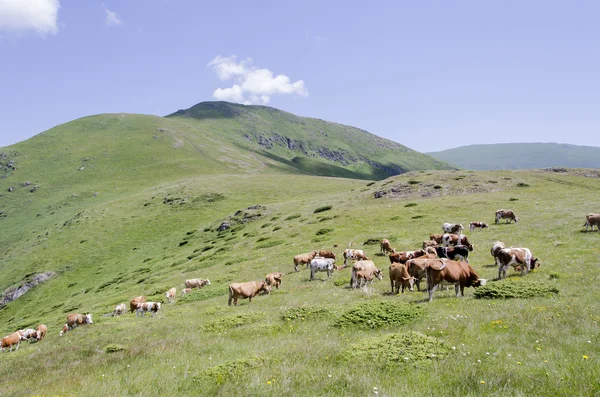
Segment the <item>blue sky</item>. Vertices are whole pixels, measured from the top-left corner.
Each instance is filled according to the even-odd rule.
[[[507,142],[555,142],[600,146],[600,2],[594,1],[360,1],[250,1],[143,0],[1,0],[0,5],[0,147],[16,143],[59,124],[91,114],[121,112],[165,115],[207,100],[227,99],[250,103],[264,103],[297,114],[356,126],[423,152],[471,144]]]

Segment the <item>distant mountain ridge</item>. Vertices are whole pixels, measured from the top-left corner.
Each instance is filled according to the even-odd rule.
[[[442,151],[425,153],[441,161],[453,164],[466,169],[475,170],[507,170],[532,169],[554,167],[579,168],[600,168],[600,147],[575,145],[559,143],[501,143],[497,144],[468,145]]]

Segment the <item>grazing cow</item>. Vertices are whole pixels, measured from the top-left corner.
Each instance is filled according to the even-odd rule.
[[[123,303],[120,304],[115,307],[114,313],[113,311],[113,316],[115,316],[123,314],[126,310],[126,305]]]
[[[380,280],[384,279],[383,278],[383,274],[381,270],[376,267],[373,261],[369,260],[358,260],[353,266],[350,284],[351,288],[356,288],[358,285],[357,272],[361,271],[365,271],[376,277]]]
[[[65,323],[62,328],[59,335],[62,336],[67,332],[69,331],[69,329],[68,324]]]
[[[234,305],[237,305],[238,298],[244,299],[248,298],[250,304],[252,299],[252,298],[262,292],[269,294],[270,292],[269,286],[263,281],[250,281],[252,282],[238,283],[233,283],[229,285],[229,293],[228,304],[230,307],[233,300]]]
[[[271,287],[275,286],[278,290],[281,283],[282,272],[275,272],[267,275],[265,281],[267,285]]]
[[[461,233],[463,229],[464,231],[464,227],[460,224],[444,223],[442,229],[444,233],[462,234]]]
[[[490,251],[491,254],[494,258],[496,266],[500,266],[500,261],[499,263],[498,255],[500,251],[501,250],[505,248],[505,244],[504,243],[500,241],[495,241]]]
[[[22,341],[29,340],[31,343],[31,338],[37,339],[37,331],[33,329],[27,329],[23,330],[19,330],[19,331],[21,334],[21,339]]]
[[[470,230],[472,233],[475,229],[479,229],[482,230],[489,227],[488,224],[487,224],[483,222],[470,222],[469,227],[470,225]]]
[[[586,232],[588,231],[588,227],[591,227],[592,232],[593,230],[594,224],[597,228],[597,232],[598,230],[600,233],[600,214],[592,213],[586,215],[586,221],[583,226],[586,226]]]
[[[344,261],[344,266],[347,266],[347,261],[350,260],[368,260],[363,250],[353,249],[345,249],[343,253]]]
[[[403,252],[395,252],[390,254],[389,257],[390,263],[400,263],[405,264],[409,259],[413,259],[422,256],[426,254],[425,250],[420,249],[420,250],[409,251]]]
[[[518,224],[519,218],[515,216],[514,212],[511,210],[505,210],[501,209],[496,211],[495,219],[495,223],[498,224],[501,218],[502,219],[506,219],[506,223],[508,223],[514,220],[516,224],[517,222]]]
[[[401,286],[402,293],[404,293],[405,288],[408,287],[410,291],[413,291],[413,287],[415,279],[408,274],[407,268],[405,264],[397,263],[393,263],[389,268],[389,274],[391,286],[392,293],[398,294]]]
[[[192,291],[192,288],[185,288],[183,289],[182,290],[182,296],[183,296],[188,293]]]
[[[427,288],[430,302],[433,300],[433,295],[437,287],[444,282],[448,284],[454,284],[456,296],[459,297],[459,289],[460,295],[464,296],[464,287],[478,287],[486,284],[486,280],[480,278],[471,266],[465,262],[442,259],[442,263],[432,263],[426,267]]]
[[[136,311],[136,318],[139,314],[142,318],[144,316],[145,312],[151,312],[153,317],[154,317],[161,308],[161,303],[159,302],[143,302],[138,305]]]
[[[360,288],[364,288],[368,285],[367,284],[372,282],[373,280],[374,274],[367,270],[361,270],[356,272],[356,278],[357,286]]]
[[[326,250],[320,250],[317,256],[325,258],[329,258],[335,260],[336,260],[336,255],[332,251]]]
[[[315,251],[312,252],[303,254],[296,255],[293,260],[294,264],[294,269],[297,273],[298,269],[298,266],[305,264],[307,265],[307,268],[310,262],[318,253]]]
[[[0,350],[5,351],[6,348],[9,347],[11,352],[14,345],[16,345],[16,349],[14,350],[18,350],[20,343],[22,339],[22,335],[20,331],[16,331],[11,334],[8,335],[1,339]]]
[[[469,263],[468,258],[469,250],[467,246],[461,245],[457,245],[452,247],[436,247],[436,253],[439,258],[445,258],[453,260],[459,260],[464,262]]]
[[[188,288],[195,288],[199,289],[204,287],[206,285],[211,285],[209,278],[205,280],[196,278],[194,279],[189,279],[185,281],[185,286]]]
[[[521,271],[521,275],[523,275],[535,268],[540,266],[538,259],[533,257],[530,250],[527,248],[519,248],[511,247],[502,249],[498,252],[497,261],[499,264],[498,280],[506,276],[506,272],[509,266],[515,267],[520,266]]]
[[[63,336],[64,333],[73,329],[79,326],[87,324],[93,324],[92,318],[92,314],[88,313],[89,314],[81,314],[77,313],[75,314],[69,314],[67,318],[67,322],[61,331],[60,336]]]
[[[172,288],[168,290],[165,294],[169,302],[170,303],[174,303],[176,296],[176,287],[172,287]]]
[[[442,238],[442,244],[447,247],[450,245],[456,246],[457,245],[462,245],[466,246],[470,250],[468,251],[473,251],[474,247],[468,240],[467,236],[465,235],[448,234],[444,234]]]
[[[47,332],[47,326],[44,324],[39,324],[36,330],[36,339],[39,341],[43,340]]]
[[[429,247],[434,247],[438,246],[438,242],[433,240],[428,240],[430,241],[423,241],[422,248],[423,249],[425,249]]]
[[[383,255],[387,254],[391,252],[395,252],[395,251],[391,246],[390,241],[387,239],[382,239],[382,240],[380,243],[380,250]]]
[[[140,303],[142,303],[146,302],[146,297],[144,296],[140,296],[133,298],[130,302],[130,312],[134,312],[137,308]]]
[[[330,258],[323,258],[315,257],[310,263],[310,281],[314,280],[314,274],[317,272],[327,272],[327,278],[329,279],[334,270],[334,264],[335,260]]]
[[[440,261],[439,259],[427,258],[414,258],[416,259],[411,259],[406,262],[406,265],[409,275],[414,278],[414,282],[417,286],[417,290],[421,291],[420,287],[420,283],[422,279],[426,277],[426,268],[428,264],[432,261]]]

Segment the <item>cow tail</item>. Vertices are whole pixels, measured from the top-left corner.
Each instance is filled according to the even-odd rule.
[[[231,306],[232,298],[233,300],[233,294],[234,296],[233,290],[231,286],[229,286],[228,289],[229,290],[228,305]]]

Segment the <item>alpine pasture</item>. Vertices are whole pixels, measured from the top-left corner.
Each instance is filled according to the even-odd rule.
[[[546,171],[414,171],[376,181],[315,176],[234,145],[224,146],[237,153],[220,150],[219,136],[212,135],[200,144],[192,123],[143,116],[117,134],[91,139],[96,154],[69,143],[78,137],[64,133],[43,135],[4,150],[7,154],[18,152],[17,168],[2,179],[0,261],[2,290],[19,285],[33,275],[51,270],[56,275],[0,308],[1,336],[42,323],[48,325],[46,339],[0,354],[0,394],[8,396],[35,395],[256,395],[267,393],[286,395],[527,395],[592,395],[600,392],[598,280],[598,232],[584,232],[585,214],[598,211],[600,180],[594,171],[573,169],[563,174]],[[429,304],[426,291],[391,295],[387,257],[378,255],[383,237],[397,250],[415,250],[447,221],[467,225],[472,221],[488,222],[490,228],[466,233],[476,249],[468,257],[473,268],[489,283],[476,299],[473,287],[458,299],[452,290],[438,290]],[[319,272],[311,283],[307,268],[294,273],[293,256],[320,249],[334,250],[341,266],[341,252],[350,244],[364,251],[386,275],[364,289],[349,289],[351,267],[334,272],[332,279]],[[529,247],[542,266],[523,277],[510,268],[506,280],[494,281],[499,272],[489,251],[497,239],[509,246]],[[229,283],[259,280],[275,271],[283,272],[280,288],[230,307],[226,304]],[[134,312],[112,317],[115,306],[139,295],[164,303],[156,316],[135,317]],[[58,336],[68,313],[93,313],[95,322]],[[152,132],[166,123],[188,139],[167,132],[142,139],[134,132],[141,122]],[[185,279],[209,278],[212,284],[180,296]],[[520,222],[493,224],[496,209],[513,209]],[[36,154],[55,144],[53,161],[34,163]],[[165,292],[175,286],[179,290],[175,304],[166,303]],[[150,154],[155,141],[169,142]],[[119,122],[109,118],[93,120],[98,123]],[[25,181],[40,187],[33,193]]]

